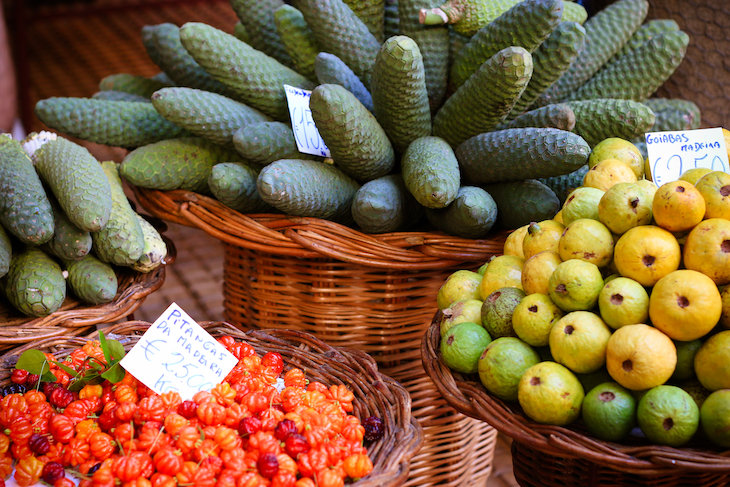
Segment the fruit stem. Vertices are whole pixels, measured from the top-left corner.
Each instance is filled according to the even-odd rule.
[[[419,23],[426,25],[443,25],[449,23],[449,18],[444,11],[439,8],[434,8],[430,9],[421,9],[419,13]]]

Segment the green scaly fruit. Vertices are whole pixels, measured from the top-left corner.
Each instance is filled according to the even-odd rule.
[[[561,101],[572,93],[596,73],[630,38],[642,23],[648,11],[648,0],[619,0],[595,14],[583,24],[586,32],[586,43],[584,48],[570,67],[552,86],[541,95],[536,102],[537,106],[542,106]]]
[[[383,38],[387,39],[400,33],[399,26],[399,21],[398,0],[385,0],[384,7],[384,27]]]
[[[374,112],[373,102],[371,94],[362,82],[346,64],[336,56],[325,52],[320,52],[315,59],[315,69],[319,84],[334,84],[342,86],[356,97],[370,112]]]
[[[277,32],[274,15],[275,11],[284,4],[283,0],[230,0],[231,5],[238,17],[248,36],[246,43],[251,45],[255,49],[273,58],[283,65],[293,69],[294,64]]]
[[[571,22],[575,22],[582,25],[586,21],[588,16],[588,12],[582,5],[569,0],[566,0],[564,4],[564,9],[562,19],[562,21]]]
[[[70,221],[81,230],[93,232],[103,229],[108,223],[112,208],[112,198],[111,187],[102,167],[86,148],[66,139],[59,137],[53,140],[49,140],[34,151],[32,157],[35,162],[35,168],[43,181],[53,194]],[[33,143],[32,137],[26,144],[26,148]]]
[[[245,27],[240,20],[234,25],[234,36],[243,42],[250,45],[250,36],[247,31]]]
[[[290,126],[281,122],[260,122],[245,126],[236,131],[233,136],[233,143],[234,147],[244,160],[259,165],[266,165],[280,159],[305,159],[314,157],[299,152],[297,146],[294,133]]]
[[[147,25],[142,28],[142,41],[148,55],[155,64],[174,81],[176,85],[199,89],[221,94],[230,97],[234,95],[227,87],[215,79],[198,64],[183,46],[180,40],[180,28],[171,22],[154,25]]]
[[[686,113],[691,122],[691,129],[698,129],[701,124],[701,112],[699,106],[695,103],[689,100],[681,99],[655,98],[650,98],[642,102],[655,112],[662,111],[668,109],[675,109]]]
[[[449,52],[450,48],[449,29],[445,26],[425,26],[418,22],[419,11],[424,8],[437,7],[441,0],[398,0],[399,34],[408,36],[416,42],[423,58],[426,84],[432,114],[441,107],[446,96],[449,70]]]
[[[114,101],[118,101],[141,102],[151,103],[150,99],[142,96],[121,91],[109,90],[99,91],[93,94],[91,98],[96,99]]]
[[[667,32],[680,30],[677,22],[671,19],[654,19],[648,21],[639,27],[631,37],[622,47],[606,64],[609,64],[618,58],[641,46],[647,41],[656,36]]]
[[[185,130],[162,117],[150,102],[112,101],[108,100],[84,98],[53,97],[36,102],[35,115],[49,127],[65,134],[91,142],[130,149],[163,140],[181,137],[186,134]]]
[[[64,261],[73,261],[80,260],[90,252],[92,248],[92,238],[89,232],[78,228],[71,221],[55,200],[51,197],[50,199],[53,212],[55,228],[53,238],[41,247],[47,253],[55,256]]]
[[[665,109],[667,110],[655,111],[655,122],[651,130],[652,132],[671,131],[681,131],[694,129],[693,122],[693,117],[691,113],[685,111],[674,109]]]
[[[330,164],[309,160],[283,159],[264,167],[260,172],[257,182],[257,189],[262,199],[272,206],[289,215],[327,219],[342,223],[352,222],[351,206],[354,196],[360,185],[335,166]]]
[[[0,278],[6,275],[9,269],[10,264],[12,256],[12,243],[10,237],[6,231],[3,226],[0,225]]]
[[[561,207],[571,191],[583,185],[582,184],[585,175],[589,169],[588,165],[585,165],[580,168],[568,174],[546,178],[541,178],[537,180],[546,185],[552,189],[560,201]]]
[[[311,26],[317,26],[312,31],[322,51],[330,53],[338,57],[358,76],[365,86],[369,88],[372,66],[381,44],[364,23],[342,0],[300,0],[294,3],[303,14],[307,24]]]
[[[456,58],[460,52],[463,47],[468,43],[472,36],[465,36],[457,33],[454,29],[450,27],[449,30],[450,45],[449,54],[449,58],[452,60]]]
[[[426,215],[429,221],[438,229],[446,233],[464,238],[474,239],[484,237],[496,222],[498,213],[497,204],[489,193],[478,187],[464,186],[459,189],[457,197],[449,206],[443,209],[426,209]]]
[[[378,41],[382,43],[387,38],[384,38],[385,4],[385,0],[344,0],[344,3],[350,7],[353,11],[363,22]]]
[[[291,58],[296,71],[311,81],[316,81],[316,75],[314,67],[314,62],[317,54],[321,51],[301,12],[295,8],[289,5],[284,5],[276,10],[274,18],[277,30],[287,52]]]
[[[561,22],[547,39],[533,53],[533,75],[526,89],[507,118],[514,119],[526,110],[561,77],[585,46],[585,29],[580,25],[574,22]]]
[[[271,121],[270,117],[257,110],[242,103],[218,94],[192,88],[176,87],[165,88],[156,92],[152,96],[152,102],[155,108],[164,118],[196,135],[225,146],[233,147],[232,137],[235,132],[242,127],[255,123]]]
[[[113,268],[110,264],[103,262],[92,255],[87,255],[82,260],[67,262],[66,269],[68,273],[67,283],[70,290],[82,301],[88,304],[97,305],[111,302],[115,298],[118,288],[118,280]]]
[[[402,157],[401,164],[402,176],[408,190],[420,204],[427,208],[437,209],[446,207],[457,197],[461,179],[458,162],[451,146],[443,139],[432,136],[427,136],[415,140],[408,148]]]
[[[154,75],[149,79],[151,79],[162,82],[169,86],[173,86],[176,85],[174,81],[165,73],[161,71]]]
[[[533,179],[556,176],[569,173],[586,164],[591,151],[590,145],[581,137],[575,133],[552,128],[516,128],[480,134],[462,143],[456,150],[456,154],[463,179],[470,184],[489,184],[522,180],[527,177]]]
[[[421,10],[419,14],[419,21],[426,25],[434,25],[451,24],[457,33],[468,36],[472,36],[480,29],[496,19],[522,0],[450,0],[439,7]]]
[[[571,108],[565,104],[549,105],[526,112],[525,112],[508,122],[498,125],[494,130],[502,130],[510,128],[523,128],[528,127],[545,128],[549,127],[567,131],[572,131],[575,125],[575,115]]]
[[[31,160],[23,149],[22,145],[7,135],[0,135],[0,224],[23,243],[39,245],[50,240],[54,232],[54,222],[52,209],[44,188]]]
[[[408,36],[394,36],[387,40],[380,49],[373,68],[371,89],[373,98],[375,116],[390,139],[396,151],[403,153],[409,144],[417,138],[431,135],[431,114],[425,80],[423,61],[418,45]]]
[[[131,266],[135,271],[143,273],[148,273],[162,265],[167,257],[167,247],[162,237],[155,227],[139,214],[136,215],[144,236],[144,247],[143,252],[137,261]]]
[[[532,58],[529,52],[520,47],[508,47],[498,52],[480,67],[478,71],[461,86],[446,102],[436,114],[433,124],[433,135],[441,137],[455,147],[472,136],[492,130],[507,116],[529,81],[533,71]]]
[[[124,73],[119,73],[106,76],[99,82],[99,91],[105,91],[109,90],[126,92],[148,98],[156,91],[171,85],[163,81],[132,74]]]
[[[236,99],[256,109],[277,120],[288,120],[289,115],[285,93],[284,84],[308,90],[314,87],[312,83],[298,73],[263,53],[240,41],[235,37],[211,26],[202,23],[188,22],[181,27],[180,32],[181,43],[201,67],[236,94]]]
[[[131,184],[144,188],[162,190],[182,189],[202,193],[208,193],[207,181],[213,165],[222,162],[240,161],[240,156],[234,151],[225,148],[205,139],[192,137],[163,141],[138,148],[126,155],[120,168],[120,175]]]
[[[256,189],[257,179],[261,169],[243,163],[220,163],[213,166],[208,182],[212,194],[222,203],[234,210],[243,213],[253,213],[272,212],[273,208],[262,200]]]
[[[654,125],[655,119],[654,112],[647,106],[641,103],[630,100],[614,99],[593,99],[595,100],[571,101],[565,103],[575,112],[576,123],[573,131],[584,138],[592,148],[606,138],[615,137],[630,140],[647,131]]]
[[[450,71],[450,83],[453,90],[457,90],[461,86],[487,61],[500,51],[511,46],[520,46],[530,53],[539,47],[542,42],[547,39],[560,22],[563,10],[563,0],[525,0],[511,8],[499,17],[476,33],[454,59]]]
[[[583,100],[601,98],[612,98],[629,99],[639,102],[643,102],[661,86],[674,72],[684,58],[689,41],[689,37],[684,31],[671,31],[653,37],[641,46],[620,57],[614,62],[605,66],[575,92],[566,98],[567,101],[574,100]]]
[[[112,205],[111,215],[107,224],[100,231],[91,233],[94,251],[99,259],[105,262],[121,266],[131,266],[140,256],[144,248],[144,237],[136,216],[124,192],[117,164],[112,161],[103,161],[101,165],[111,187]]]
[[[48,316],[60,308],[66,298],[66,283],[60,266],[44,252],[36,247],[28,246],[23,251],[13,254],[8,272],[2,279],[2,287],[7,298],[16,309],[27,316],[40,317]]]
[[[364,182],[389,174],[394,167],[395,159],[393,147],[385,132],[376,119],[356,97],[340,85],[322,84],[313,90],[310,100],[310,107],[314,121],[337,166],[347,175],[359,181]]]
[[[397,174],[392,174],[368,182],[361,187],[354,196],[351,209],[353,218],[363,232],[375,234],[399,231],[409,227],[416,223],[423,216],[423,208],[416,200],[407,189],[401,175]]]
[[[528,179],[523,181],[496,184],[483,187],[491,195],[497,204],[498,210],[498,224],[505,229],[515,229],[536,221],[551,220],[560,209],[560,201],[553,191],[546,185],[536,180]]]

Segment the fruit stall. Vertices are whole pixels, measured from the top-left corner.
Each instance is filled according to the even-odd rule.
[[[18,485],[172,487],[176,485],[302,487],[341,486],[495,486],[496,450],[509,444],[509,486],[729,485],[730,333],[730,73],[727,67],[729,12],[721,0],[709,0],[688,10],[681,2],[650,0],[587,1],[549,0],[66,0],[16,0],[3,7],[17,74],[18,124],[0,137],[0,380],[0,474]],[[166,287],[166,271],[201,265],[175,249],[180,227],[219,244],[222,279],[203,292],[222,299],[223,316],[190,316],[175,302],[145,321],[135,315]]]

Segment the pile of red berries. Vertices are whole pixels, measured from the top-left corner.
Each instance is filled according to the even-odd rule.
[[[292,368],[283,374],[283,387],[276,387],[284,365],[280,353],[270,353],[258,358],[253,346],[224,336],[218,340],[240,360],[224,381],[208,392],[199,392],[190,400],[183,401],[176,392],[157,394],[127,373],[120,383],[87,384],[78,392],[68,391],[71,375],[53,363],[54,357],[47,355],[57,382],[39,382],[39,377],[17,368],[12,372],[12,385],[3,387],[0,405],[0,479],[8,478],[16,459],[14,479],[21,486],[29,486],[42,480],[55,487],[72,487],[73,483],[66,475],[67,469],[80,479],[82,487],[339,487],[369,474],[373,467],[363,443],[381,438],[383,429],[381,420],[373,416],[361,422],[351,413],[354,394],[342,385],[327,386],[319,382],[307,380],[302,369]],[[79,372],[89,365],[89,356],[104,363],[104,355],[99,342],[90,342],[68,355],[63,364]]]

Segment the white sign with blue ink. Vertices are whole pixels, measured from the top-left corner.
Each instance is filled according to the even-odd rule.
[[[310,91],[288,85],[284,85],[293,130],[298,150],[303,153],[329,158],[330,152],[323,140],[313,120],[309,104],[312,92]]]
[[[647,149],[651,172],[654,183],[659,186],[672,181],[678,180],[683,173],[692,168],[707,168],[718,171],[730,172],[730,163],[722,128],[712,128],[685,131],[655,132],[646,134]]]
[[[165,311],[140,338],[138,342],[125,356],[120,362],[121,366],[144,384],[159,394],[171,391],[177,391],[183,400],[190,400],[198,391],[208,391],[223,380],[238,362],[235,356],[231,353],[199,325],[174,302]]]

